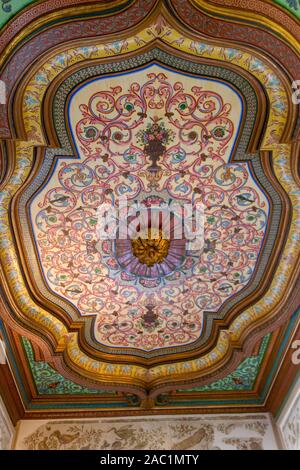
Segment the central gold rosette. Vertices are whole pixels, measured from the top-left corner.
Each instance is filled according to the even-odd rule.
[[[134,256],[139,259],[140,262],[150,267],[154,266],[157,263],[161,263],[167,257],[169,250],[170,244],[170,240],[165,238],[163,233],[161,229],[154,229],[149,228],[148,230],[144,232],[137,238],[131,240],[132,251]]]

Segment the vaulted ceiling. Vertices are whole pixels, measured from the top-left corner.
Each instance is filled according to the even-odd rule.
[[[0,34],[0,79],[6,84],[6,104],[0,105],[1,173],[0,251],[1,259],[1,336],[5,343],[12,373],[26,416],[89,414],[93,410],[112,413],[178,412],[190,408],[201,410],[264,410],[280,366],[298,326],[299,286],[299,128],[298,107],[293,100],[292,82],[300,77],[300,27],[296,18],[274,3],[256,0],[249,11],[248,2],[195,0],[86,2],[65,0],[32,2],[3,28]],[[144,217],[140,218],[138,239],[99,236],[99,209],[104,205],[120,210],[120,200],[126,196],[130,207],[144,208]],[[181,217],[170,210],[175,204],[181,214],[186,204],[204,209],[203,243],[193,247],[187,238],[174,236]],[[158,240],[149,235],[149,214],[156,213],[154,227]],[[166,236],[163,222],[171,213],[171,232]],[[132,225],[134,217],[118,219]],[[290,1],[286,6],[297,11]]]

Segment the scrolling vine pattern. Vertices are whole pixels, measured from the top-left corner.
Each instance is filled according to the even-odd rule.
[[[225,301],[249,283],[256,265],[267,225],[268,213],[268,201],[252,176],[246,163],[228,162],[238,130],[237,104],[225,103],[220,93],[206,89],[209,82],[196,79],[178,81],[178,74],[156,71],[139,71],[140,76],[128,86],[118,79],[111,79],[108,87],[91,94],[87,100],[79,105],[80,116],[72,126],[75,130],[75,140],[80,158],[80,162],[60,161],[52,181],[36,196],[35,231],[41,261],[47,281],[55,292],[72,302],[83,315],[96,315],[95,336],[98,341],[109,346],[134,347],[146,350],[188,344],[196,340],[201,335],[204,311],[217,311]],[[159,207],[162,202],[171,201],[203,203],[205,208],[205,243],[202,253],[193,254],[179,246],[181,255],[171,270],[150,268],[151,272],[137,269],[139,261],[125,245],[127,269],[123,265],[124,255],[112,240],[99,241],[96,236],[97,208],[104,202],[116,205],[120,195],[126,195],[130,201],[138,200],[148,206]]]

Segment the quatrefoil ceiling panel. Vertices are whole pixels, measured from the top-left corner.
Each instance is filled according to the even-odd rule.
[[[126,348],[163,353],[163,347],[179,351],[181,346],[192,345],[202,337],[205,315],[222,311],[222,306],[250,284],[262,254],[268,227],[269,201],[260,184],[253,174],[248,162],[234,162],[233,153],[242,132],[243,98],[230,84],[221,81],[180,73],[154,64],[135,72],[93,80],[78,88],[70,97],[67,114],[77,159],[60,157],[51,170],[47,182],[32,198],[30,212],[33,235],[43,274],[49,289],[75,307],[82,319],[93,316],[93,336],[96,343],[110,347]],[[162,205],[187,202],[194,205],[201,201],[205,207],[204,250],[188,250],[188,240],[172,239],[164,252],[149,267],[142,256],[148,252],[147,243],[141,246],[141,255],[136,254],[131,239],[101,240],[97,234],[97,209],[101,204],[116,205],[122,196],[148,207],[164,216]],[[148,221],[143,218],[140,229],[142,234],[148,227]]]
[[[43,352],[43,358],[71,383],[94,390],[130,393],[132,405],[150,396],[148,404],[170,390],[197,389],[233,373],[262,337],[266,348],[271,333],[285,323],[294,311],[289,302],[293,296],[298,269],[299,244],[297,228],[299,190],[296,172],[297,150],[296,108],[292,101],[289,77],[260,44],[255,48],[241,43],[234,35],[221,41],[204,35],[198,36],[188,25],[181,24],[167,8],[167,2],[158,2],[147,19],[125,32],[99,36],[86,33],[81,39],[66,37],[38,57],[13,89],[5,110],[1,110],[7,139],[2,146],[1,273],[7,323],[21,336],[33,369],[34,360],[29,340]],[[125,196],[129,205],[144,208],[138,223],[139,235],[136,239],[130,229],[127,238],[99,236],[99,210],[103,205],[117,209]],[[182,219],[169,209],[175,204],[182,212],[185,205],[204,208],[203,242],[194,249],[186,236],[176,237],[175,232]],[[170,214],[170,231],[166,236],[163,220]],[[135,221],[133,217],[121,221],[124,225]],[[106,233],[113,229],[107,224]]]

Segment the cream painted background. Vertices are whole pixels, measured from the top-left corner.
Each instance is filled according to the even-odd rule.
[[[68,449],[119,450],[131,449],[156,450],[162,449],[171,450],[200,450],[229,449],[233,450],[244,449],[254,450],[259,449],[269,450],[278,448],[271,419],[268,414],[260,414],[238,415],[196,415],[177,417],[164,416],[115,419],[110,418],[95,420],[62,420],[48,421],[44,420],[28,421],[21,421],[14,449],[57,449],[64,450]]]

